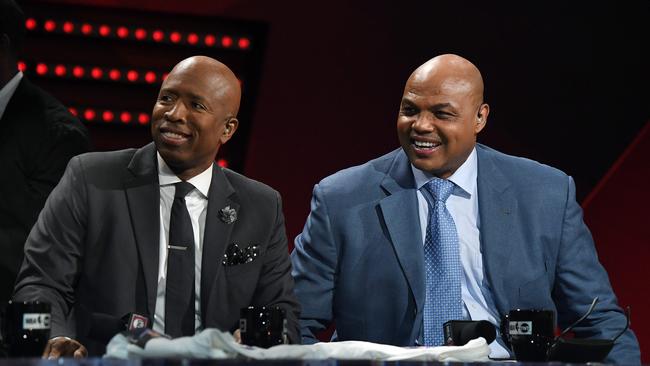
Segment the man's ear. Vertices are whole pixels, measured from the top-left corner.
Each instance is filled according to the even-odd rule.
[[[489,105],[485,103],[483,103],[479,108],[476,119],[477,118],[474,130],[476,135],[477,134],[485,127],[489,113]]]
[[[225,144],[234,134],[238,126],[239,122],[237,118],[235,117],[231,117],[226,121],[222,135],[220,139],[222,144]]]

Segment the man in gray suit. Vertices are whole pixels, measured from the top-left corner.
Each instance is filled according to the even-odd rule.
[[[314,187],[311,211],[303,231],[296,239],[292,260],[297,295],[302,307],[300,326],[304,343],[316,342],[315,334],[334,323],[336,340],[361,340],[404,346],[442,344],[442,325],[446,320],[461,319],[486,320],[498,326],[503,315],[513,308],[542,308],[555,310],[559,327],[565,327],[584,314],[595,297],[601,299],[592,314],[574,330],[578,338],[612,338],[625,327],[626,319],[618,305],[604,269],[598,262],[592,238],[582,219],[582,211],[576,202],[573,179],[558,170],[526,159],[506,155],[476,143],[476,136],[486,125],[490,107],[483,101],[483,82],[479,70],[464,58],[454,55],[442,55],[430,60],[414,71],[406,83],[397,120],[397,131],[402,148],[359,166],[346,169],[324,179]],[[629,329],[617,341],[607,361],[622,363],[640,363],[638,342]],[[490,345],[492,357],[509,357],[509,352],[499,338]]]
[[[125,316],[135,313],[147,317],[154,329],[175,336],[192,335],[196,331],[210,327],[233,332],[238,326],[240,308],[250,306],[280,306],[286,311],[289,341],[299,342],[297,319],[299,307],[294,296],[283,216],[279,194],[270,187],[213,164],[219,148],[231,138],[238,126],[237,115],[241,94],[238,80],[229,68],[214,59],[197,55],[177,64],[162,85],[153,111],[151,129],[154,142],[139,149],[83,154],[71,160],[61,181],[48,200],[25,245],[25,259],[15,287],[14,300],[43,300],[52,303],[52,337],[44,353],[45,357],[101,355],[107,338],[124,329]]]

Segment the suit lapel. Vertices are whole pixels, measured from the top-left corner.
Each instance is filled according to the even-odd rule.
[[[159,249],[160,243],[159,233],[160,229],[159,208],[160,195],[154,143],[150,143],[135,153],[128,167],[133,176],[125,180],[124,184],[132,227],[135,234],[136,242],[143,271],[146,293],[146,302],[149,314],[153,315],[155,310],[158,276]],[[142,299],[137,299],[137,303],[140,303]],[[140,293],[135,296],[142,296]]]
[[[390,195],[380,201],[380,208],[396,254],[404,274],[412,291],[418,310],[423,309],[425,295],[423,249],[419,219],[417,194],[411,168],[408,159],[400,148],[394,161],[387,174],[381,183],[382,188]]]
[[[209,296],[211,292],[211,288],[218,274],[220,268],[222,268],[221,262],[233,228],[236,223],[227,224],[220,219],[220,210],[228,206],[239,213],[240,204],[237,198],[236,192],[228,180],[221,168],[214,166],[213,173],[208,196],[208,202],[204,235],[201,270],[201,311],[203,324],[205,324]]]
[[[478,190],[480,225],[480,239],[486,276],[492,289],[495,300],[502,314],[507,310],[508,305],[504,302],[507,297],[499,295],[508,293],[503,286],[504,280],[514,244],[511,233],[517,213],[517,202],[509,182],[493,161],[492,153],[481,145],[477,145],[478,167]]]

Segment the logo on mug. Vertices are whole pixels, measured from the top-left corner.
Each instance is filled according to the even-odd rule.
[[[50,319],[51,315],[48,313],[24,313],[23,316],[22,329],[27,330],[39,330],[50,329]]]
[[[509,324],[509,334],[512,335],[532,335],[533,326],[532,325],[532,321],[510,321]]]

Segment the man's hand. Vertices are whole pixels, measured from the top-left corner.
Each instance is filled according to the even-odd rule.
[[[68,337],[56,337],[49,340],[43,353],[42,358],[49,359],[55,359],[61,357],[67,357],[82,358],[86,357],[88,353],[86,348],[82,344],[75,340]]]

